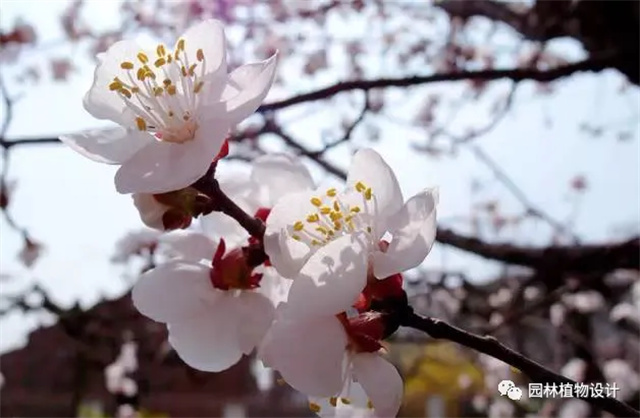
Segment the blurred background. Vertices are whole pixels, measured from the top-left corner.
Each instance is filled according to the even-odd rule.
[[[0,218],[0,415],[5,416],[312,416],[305,397],[294,392],[252,357],[220,374],[207,374],[186,367],[166,342],[166,328],[137,314],[127,293],[137,276],[155,262],[158,233],[144,229],[129,196],[116,194],[113,183],[114,167],[93,163],[58,143],[58,135],[107,126],[82,109],[82,97],[91,85],[97,55],[121,38],[134,38],[145,44],[172,43],[189,25],[212,16],[226,22],[230,68],[280,53],[278,77],[262,109],[233,131],[230,156],[217,169],[223,178],[247,172],[251,159],[272,151],[298,154],[319,184],[339,182],[355,149],[368,146],[378,150],[395,171],[406,197],[431,185],[440,187],[438,242],[424,264],[404,277],[415,310],[480,334],[488,334],[555,371],[582,382],[616,382],[618,399],[639,407],[640,282],[639,272],[640,196],[639,2],[570,0],[505,2],[494,0],[439,1],[195,0],[82,1],[0,0],[1,125]],[[405,397],[400,416],[423,417],[602,416],[582,400],[565,398],[511,400],[498,394],[498,381],[510,379],[527,391],[528,379],[502,362],[453,344],[401,329],[388,342],[389,356],[405,379]]]

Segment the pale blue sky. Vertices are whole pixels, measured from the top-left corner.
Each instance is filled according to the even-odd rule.
[[[604,240],[614,237],[612,226],[626,223],[638,231],[640,200],[638,109],[640,96],[635,88],[622,95],[616,92],[623,78],[612,70],[597,75],[583,74],[556,83],[557,91],[551,98],[535,96],[533,83],[525,82],[518,91],[510,115],[492,132],[475,143],[496,160],[533,202],[557,219],[566,219],[573,208],[568,198],[568,183],[575,174],[585,174],[590,188],[583,200],[574,230],[586,240]],[[13,293],[37,281],[49,291],[54,299],[66,305],[78,300],[88,307],[101,296],[115,296],[127,289],[120,270],[108,262],[116,241],[128,231],[142,226],[129,197],[116,194],[113,184],[114,167],[94,163],[61,146],[51,145],[36,147],[18,147],[12,153],[10,178],[18,180],[18,187],[11,203],[11,210],[18,222],[28,227],[34,237],[47,245],[47,251],[30,271],[15,262],[21,243],[2,219],[0,253],[2,272],[17,275],[13,280],[0,284],[2,294]],[[57,19],[66,2],[54,1],[2,1],[0,28],[10,27],[15,17],[23,15],[37,28],[41,41],[48,45],[47,57],[71,55],[77,68],[68,83],[54,83],[47,79],[34,86],[9,85],[10,93],[23,95],[14,108],[15,115],[8,133],[9,138],[48,136],[104,125],[84,112],[80,100],[92,81],[91,60],[59,41],[62,37]],[[466,150],[462,148],[456,158],[429,159],[412,151],[409,144],[425,137],[420,128],[406,129],[382,120],[382,141],[373,145],[395,170],[407,197],[424,187],[438,185],[441,193],[439,215],[443,220],[468,215],[473,201],[469,191],[472,178],[491,180],[492,174]],[[312,113],[305,105],[282,112],[282,120],[296,120],[285,128],[313,145],[319,145],[322,129],[344,111],[344,107],[325,104]],[[415,88],[409,100],[399,91],[388,92],[392,105],[387,112],[397,119],[405,120],[417,111],[417,103],[424,95],[439,92],[452,96],[460,93],[460,86],[446,83]],[[457,257],[455,253],[438,245],[425,263],[426,267],[439,269],[454,266],[480,278],[489,277],[497,268],[473,257]],[[0,352],[23,344],[26,333],[38,324],[51,322],[47,316],[13,314],[0,320]],[[610,133],[597,139],[586,137],[577,127],[583,121],[636,125],[633,140],[621,143]],[[549,227],[539,222],[502,235],[501,239],[522,243],[545,244],[549,237]],[[289,83],[295,91],[274,90],[269,99],[287,97],[297,91],[311,90],[338,81],[336,75],[324,74],[312,80],[298,78]],[[506,212],[520,212],[520,204],[498,183],[492,182],[483,195],[499,197]],[[459,123],[484,125],[485,112],[476,106],[468,106],[459,116]],[[99,8],[100,18],[94,22],[111,22],[118,17],[113,2],[90,2],[94,11]],[[348,165],[349,150],[339,149],[329,155],[343,168]],[[555,46],[574,56],[580,56],[580,49],[570,42],[562,41]],[[376,30],[361,20],[360,26],[350,27],[352,36]],[[355,143],[366,146],[365,129],[356,131]],[[38,60],[38,51],[25,53],[23,62]],[[10,77],[18,68],[3,65],[3,73]],[[283,77],[293,76],[291,68],[280,64]],[[544,128],[546,115],[553,116],[553,126]],[[371,77],[384,66],[384,61],[371,69]],[[496,83],[496,90],[505,90],[505,83]],[[309,163],[318,181],[320,172]],[[276,149],[281,146],[277,141],[268,141]]]

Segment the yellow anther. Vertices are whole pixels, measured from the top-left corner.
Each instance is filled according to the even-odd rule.
[[[123,87],[121,82],[120,81],[116,81],[114,80],[113,82],[109,84],[109,90],[114,91],[119,90]]]
[[[329,400],[329,404],[330,402],[331,406],[336,407],[337,405],[337,397],[332,397]]]
[[[194,71],[197,65],[198,64],[192,64],[189,68],[188,72],[189,76],[194,76],[195,72],[196,71]]]
[[[340,397],[341,402],[347,405],[351,404],[351,400],[347,398],[342,397],[341,399]]]
[[[314,222],[318,222],[319,220],[319,215],[315,213],[307,216],[306,220],[310,223]]]
[[[119,90],[119,92],[129,99],[130,99],[132,95],[130,91],[127,89],[123,87],[122,86]]]
[[[130,70],[134,68],[134,64],[133,63],[128,61],[125,61],[120,64],[120,65],[122,69]]]
[[[309,408],[312,412],[317,413],[321,411],[321,406],[316,403],[313,402],[309,402]]]
[[[142,52],[139,52],[137,55],[138,60],[143,64],[147,64],[149,60],[146,54]]]
[[[197,60],[199,61],[203,61],[204,59],[204,54],[202,49],[198,49],[196,53]]]
[[[335,197],[337,194],[337,190],[335,188],[331,188],[327,190],[326,194],[330,197]]]
[[[199,81],[194,87],[194,93],[199,93],[201,91],[204,84],[204,82],[203,81]]]
[[[335,202],[334,200],[333,207],[336,212],[340,212],[341,210],[340,206],[337,200]]]
[[[314,206],[319,207],[322,205],[322,201],[321,199],[317,197],[312,197],[310,201]]]
[[[298,235],[294,235],[296,234],[292,235],[292,238],[297,241],[300,241],[301,239],[302,238]]]
[[[176,94],[176,86],[172,84],[172,85],[167,86],[166,89],[167,93],[172,96]]]
[[[364,196],[366,200],[371,200],[372,196],[372,190],[371,188],[367,188],[365,192],[364,191]]]
[[[146,122],[143,118],[139,117],[137,117],[136,120],[136,124],[139,130],[141,131],[145,131],[147,127]]]
[[[361,210],[359,206],[355,206],[351,208],[350,207],[350,212],[355,213],[359,213]]]
[[[185,66],[182,66],[181,68],[181,72],[183,77],[187,77],[187,70]]]
[[[320,241],[319,241],[315,239],[313,239],[311,243],[313,246],[317,246],[321,244]]]
[[[337,232],[338,231],[342,229],[342,225],[341,222],[337,221],[335,221],[334,224],[334,228]]]
[[[323,235],[327,235],[328,233],[327,229],[325,227],[319,226],[320,227],[316,227],[316,231],[317,231],[323,234]]]
[[[145,81],[144,80],[146,74],[146,70],[142,67],[138,69],[136,75],[137,79],[141,81]]]
[[[350,223],[352,221],[353,217],[353,215],[348,215],[344,218],[345,222]]]
[[[154,87],[153,90],[154,96],[157,96],[155,97],[162,95],[163,91],[163,88],[161,87]]]
[[[368,400],[367,403],[367,408],[372,409],[373,409],[373,404],[371,400]]]
[[[164,79],[163,81],[163,85],[166,86],[168,86],[173,83],[172,82],[171,80],[167,78],[168,79]]]
[[[167,57],[167,61],[168,63],[172,63],[173,59],[173,56],[170,54],[168,54]]]
[[[159,57],[163,57],[166,55],[166,51],[164,46],[165,45],[159,44],[156,49],[157,54]]]
[[[330,213],[331,213],[331,208],[327,206],[324,206],[320,207],[320,213],[326,215]]]
[[[366,186],[361,182],[357,182],[355,186],[355,189],[359,192],[364,192],[362,191],[366,190]]]
[[[159,68],[160,67],[166,64],[166,59],[163,57],[159,58],[154,62],[155,67]]]
[[[369,225],[366,229],[368,233],[371,233],[372,231],[372,229]]]
[[[330,214],[330,218],[332,221],[336,221],[342,218],[342,214],[338,212],[333,212]]]
[[[297,221],[294,225],[293,227],[295,231],[300,231],[304,229],[304,225],[303,222],[299,221]]]
[[[328,230],[328,234],[331,238],[332,237],[335,235],[333,230]]]
[[[176,48],[178,50],[183,51],[185,46],[185,40],[181,38],[181,39],[178,40]]]

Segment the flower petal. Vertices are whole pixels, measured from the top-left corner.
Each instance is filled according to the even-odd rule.
[[[375,252],[373,256],[373,265],[375,277],[382,279],[392,275],[418,266],[425,258],[429,252],[435,240],[436,230],[436,219],[437,191],[433,189],[429,189],[422,192],[409,199],[399,212],[390,220],[388,227],[392,235],[392,240],[386,252]]]
[[[169,207],[157,201],[152,194],[138,193],[134,193],[132,196],[135,206],[139,213],[141,219],[144,224],[149,227],[160,231],[164,231],[164,226],[163,217],[165,213],[169,208]]]
[[[188,264],[181,262],[168,262],[142,274],[132,290],[133,303],[142,314],[160,322],[168,322],[184,318],[189,318],[207,309],[214,302],[217,295],[209,280],[209,268],[196,264]]]
[[[206,173],[213,159],[218,152],[228,130],[228,126],[222,123],[212,123],[205,126],[199,126],[193,139],[184,143],[171,143],[159,141],[155,141],[139,151],[122,165],[115,177],[116,188],[119,193],[131,193],[136,192],[157,194],[181,189],[190,185]]]
[[[94,78],[92,86],[83,99],[84,108],[95,117],[99,119],[108,119],[124,126],[135,127],[133,112],[126,106],[124,101],[117,92],[110,90],[109,86],[117,76],[120,80],[128,80],[127,70],[121,68],[122,62],[127,61],[131,62],[135,60],[137,55],[141,50],[140,46],[135,42],[128,40],[124,40],[115,43],[103,54],[100,57],[100,61],[94,73]]]
[[[217,246],[214,242],[205,235],[194,231],[173,231],[162,236],[159,241],[163,244],[168,254],[173,257],[184,261],[199,262],[204,260],[210,265]]]
[[[339,392],[342,385],[343,363],[347,341],[346,333],[337,318],[331,316],[301,320],[282,319],[275,322],[267,334],[259,350],[259,356],[267,366],[279,371],[286,382],[299,391],[308,395],[327,397]]]
[[[202,54],[204,58],[203,63],[197,65],[206,65],[206,73],[226,72],[226,39],[222,22],[214,19],[208,19],[191,26],[181,37],[184,41],[185,51],[190,60],[196,63],[198,50],[202,48]]]
[[[402,401],[403,393],[403,382],[401,377],[396,368],[390,363],[377,354],[373,353],[362,353],[354,356],[353,361],[353,370],[358,382],[361,384],[372,403],[377,417],[395,417],[399,410]]]
[[[268,298],[261,294],[253,292],[241,292],[236,299],[231,311],[224,314],[234,316],[238,323],[237,333],[238,343],[242,352],[248,355],[262,341],[273,321],[275,316],[275,309],[273,304]]]
[[[127,160],[140,150],[155,141],[148,133],[144,132],[129,131],[120,127],[115,128],[99,129],[89,130],[74,134],[62,135],[59,139],[65,144],[77,152],[94,161],[110,164],[120,164]]]
[[[300,161],[300,159],[286,154],[269,154],[258,158],[253,161],[253,167],[251,175],[251,179],[255,184],[259,184],[267,190],[267,194],[269,201],[266,206],[271,207],[277,202],[279,198],[289,193],[314,189],[314,182],[308,170]]]
[[[403,201],[402,193],[396,177],[392,170],[377,152],[371,149],[361,149],[353,157],[349,170],[347,180],[347,187],[351,188],[355,186],[357,182],[362,182],[365,186],[371,188],[377,204],[377,216],[380,222],[384,222],[387,217],[395,213],[402,207]]]
[[[317,193],[310,190],[284,195],[272,209],[267,219],[264,240],[265,252],[269,255],[271,263],[281,276],[291,278],[298,273],[309,256],[313,253],[313,249],[301,242],[295,240],[290,236],[288,231],[296,221],[304,220],[309,213],[315,212],[317,208],[312,205],[310,201]]]
[[[192,367],[202,371],[217,372],[227,369],[239,361],[243,354],[237,336],[237,330],[243,326],[239,318],[228,313],[234,311],[237,300],[230,292],[219,292],[220,296],[215,304],[210,305],[209,309],[205,313],[186,319],[171,322],[168,327],[169,331],[169,341],[183,361]]]
[[[232,121],[230,125],[235,125],[256,111],[266,96],[274,80],[277,61],[277,53],[268,59],[258,63],[246,64],[236,69],[229,74],[228,82],[222,93],[222,101],[226,102],[227,117]]]
[[[276,307],[282,303],[286,302],[288,298],[288,294],[293,281],[282,277],[277,273],[273,267],[265,267],[260,283],[260,287],[256,290],[260,293],[266,296]]]
[[[366,285],[368,260],[368,247],[366,243],[364,233],[342,236],[327,244],[316,251],[309,259],[293,282],[288,297],[288,306],[292,313],[300,317],[330,315],[334,315],[347,310],[353,305]]]

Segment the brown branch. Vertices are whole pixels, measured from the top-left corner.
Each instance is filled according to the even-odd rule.
[[[525,247],[509,244],[494,244],[485,242],[477,238],[465,236],[444,228],[438,228],[437,240],[442,243],[494,260],[533,268],[539,270],[547,270],[551,269],[564,272],[605,273],[620,268],[640,270],[640,238],[636,237],[627,241],[610,244],[599,244],[564,246],[552,246],[540,248],[532,247]]]
[[[366,91],[377,88],[400,87],[405,87],[442,82],[449,82],[465,80],[487,80],[510,79],[515,82],[530,80],[542,82],[548,82],[571,75],[578,72],[590,71],[597,72],[612,66],[610,56],[604,56],[597,58],[592,58],[544,71],[527,68],[503,69],[493,69],[473,71],[462,71],[458,72],[398,78],[392,78],[369,80],[358,80],[342,82],[314,91],[302,94],[286,99],[262,105],[257,111],[263,113],[273,111],[302,103],[316,101],[328,98],[343,92],[357,90]]]
[[[530,378],[537,383],[569,384],[573,385],[577,383],[552,371],[532,360],[510,349],[491,336],[480,336],[473,334],[434,318],[420,316],[410,311],[402,321],[401,325],[425,332],[433,338],[449,340],[470,348],[500,360],[520,370]],[[585,398],[584,400],[595,406],[620,417],[640,416],[640,412],[625,404],[613,398]]]

